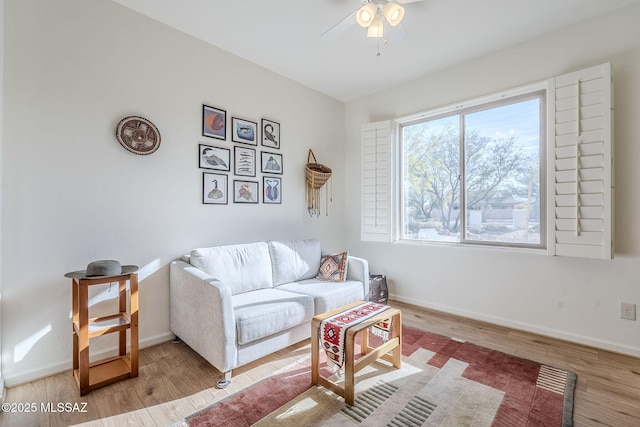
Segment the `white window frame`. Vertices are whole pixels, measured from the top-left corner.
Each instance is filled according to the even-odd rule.
[[[460,240],[452,242],[398,238],[398,242],[406,242],[432,244],[504,247],[537,250],[546,250],[547,227],[546,184],[547,175],[546,170],[547,157],[546,153],[547,141],[546,123],[547,115],[546,94],[549,86],[546,81],[450,105],[417,115],[400,118],[395,121],[398,138],[398,190],[398,202],[396,206],[398,221],[398,236],[403,236],[405,202],[402,184],[404,175],[402,156],[404,148],[400,139],[401,127],[433,119],[460,114],[467,114],[491,108],[498,108],[502,105],[507,105],[513,102],[540,94],[541,106],[544,113],[540,118],[539,174],[540,194],[540,243],[534,244],[525,244],[502,242],[478,241],[463,238],[466,221],[466,216],[462,213],[466,212],[466,195],[464,178],[465,174],[465,167],[463,142],[460,141],[460,213]]]
[[[607,63],[552,78],[542,82],[493,95],[479,98],[391,121],[364,124],[362,128],[362,158],[361,241],[393,242],[400,228],[398,218],[401,190],[395,181],[399,172],[397,133],[399,124],[436,116],[444,113],[546,89],[547,114],[546,121],[547,132],[546,227],[547,231],[546,250],[547,255],[603,259],[612,259],[614,254],[614,196],[615,192],[613,146],[613,82],[611,64]],[[375,182],[375,194],[383,193],[389,197],[377,199],[374,205],[366,204],[365,185]],[[367,131],[371,142],[372,129],[374,129],[376,154],[373,164],[366,159]],[[387,218],[383,228],[367,229],[365,220],[372,217]],[[377,165],[385,165],[385,175],[378,175]],[[438,245],[442,242],[425,242],[421,243]],[[470,246],[467,242],[454,244]],[[370,207],[375,205],[375,213]]]

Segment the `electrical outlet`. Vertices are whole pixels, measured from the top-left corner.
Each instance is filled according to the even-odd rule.
[[[620,317],[621,319],[632,320],[636,321],[636,304],[631,303],[627,303],[621,302],[620,305]]]

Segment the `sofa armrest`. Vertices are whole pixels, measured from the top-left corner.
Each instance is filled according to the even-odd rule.
[[[211,276],[183,261],[177,260],[170,263],[170,330],[221,372],[226,372],[235,367],[237,358],[235,321],[230,288]]]
[[[364,298],[366,298],[369,292],[369,270],[368,261],[364,259],[351,256],[348,256],[347,273],[347,280],[354,280],[359,281],[363,284]]]

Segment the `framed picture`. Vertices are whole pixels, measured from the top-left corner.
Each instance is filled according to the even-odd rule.
[[[231,164],[230,153],[230,149],[200,144],[199,145],[199,168],[210,169],[225,171],[230,171]]]
[[[259,182],[251,181],[233,180],[233,190],[234,188],[233,199],[234,203],[258,203],[259,195]]]
[[[279,149],[280,147],[280,124],[276,122],[270,120],[262,119],[262,145],[267,147]]]
[[[228,175],[204,172],[203,175],[203,204],[228,204]]]
[[[264,173],[279,174],[283,174],[282,155],[276,153],[266,152],[262,151],[261,154],[261,172]]]
[[[263,176],[263,203],[268,204],[281,204],[281,178],[277,177]]]
[[[247,148],[239,146],[234,146],[234,171],[235,175],[244,176],[249,176],[256,177],[256,150],[251,148]]]
[[[234,117],[232,117],[232,124],[231,128],[232,136],[232,141],[242,143],[253,145],[257,145],[258,137],[257,123],[250,121]]]
[[[203,127],[202,135],[208,137],[226,140],[226,111],[221,109],[205,105],[203,105],[203,118],[202,129]]]

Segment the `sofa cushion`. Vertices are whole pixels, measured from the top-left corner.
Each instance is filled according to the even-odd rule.
[[[203,271],[231,288],[232,295],[247,292],[252,290],[268,288],[272,288],[272,270],[268,247],[264,241],[255,243],[232,245],[195,249],[191,252],[190,259],[191,265]]]
[[[315,312],[316,315],[341,307],[359,300],[364,300],[365,297],[362,283],[358,281],[330,282],[322,281],[315,279],[309,279],[298,282],[288,283],[276,287],[275,289],[293,292],[311,296],[314,300]]]
[[[346,251],[338,254],[328,255],[322,255],[318,274],[315,278],[320,280],[338,282],[346,280],[348,260],[348,253]]]
[[[237,341],[240,346],[281,332],[303,323],[310,322],[314,314],[314,305],[313,298],[307,295],[294,293],[272,288],[273,289],[264,289],[232,296],[236,322]]]
[[[315,277],[319,270],[321,254],[321,249],[319,240],[308,240],[280,241],[273,241],[269,242],[269,250],[272,261],[274,286],[285,283],[307,279]]]

